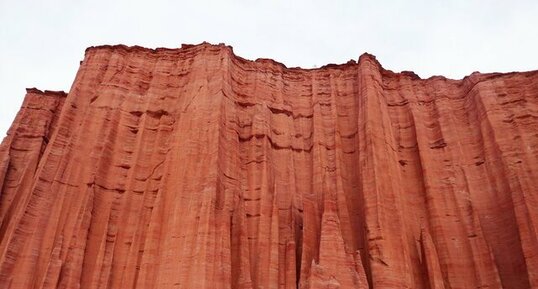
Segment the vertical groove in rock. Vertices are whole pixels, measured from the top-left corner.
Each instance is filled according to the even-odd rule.
[[[0,288],[449,288],[533,288],[538,286],[537,184],[538,142],[538,72],[499,74],[473,74],[459,81],[436,77],[424,80],[409,72],[396,73],[383,69],[374,57],[365,53],[358,61],[312,69],[289,68],[268,58],[249,61],[234,55],[229,46],[204,44],[175,49],[147,49],[139,47],[105,46],[88,49],[69,94],[28,89],[23,105],[0,149]]]

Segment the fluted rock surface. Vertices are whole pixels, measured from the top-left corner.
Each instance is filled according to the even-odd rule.
[[[439,77],[421,79],[410,72],[396,73],[383,69],[373,56],[365,54],[358,61],[312,69],[290,68],[268,59],[249,61],[234,55],[229,46],[204,44],[173,49],[147,49],[139,47],[105,46],[88,48],[69,94],[29,89],[21,109],[0,149],[0,288],[392,288],[538,288],[538,72],[473,74],[460,81]]]

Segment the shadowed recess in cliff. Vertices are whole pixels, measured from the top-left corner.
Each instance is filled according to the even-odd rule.
[[[290,68],[270,59],[247,60],[234,55],[231,46],[203,44],[172,49],[117,46],[89,47],[69,93],[28,89],[24,103],[0,149],[0,288],[425,288],[538,288],[538,131],[538,72],[473,74],[459,81],[438,76],[423,80],[411,72],[397,73],[384,69],[372,55],[364,54],[356,61],[313,69]]]

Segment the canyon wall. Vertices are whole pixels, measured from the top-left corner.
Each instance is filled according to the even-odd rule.
[[[356,61],[314,69],[289,68],[268,58],[249,61],[234,55],[230,46],[202,44],[173,49],[151,49],[121,46],[89,47],[69,93],[28,89],[24,103],[0,148],[0,288],[307,288],[538,288],[538,72],[474,74],[458,81],[439,77],[421,79],[412,72],[396,73],[383,69],[372,55],[364,54]]]

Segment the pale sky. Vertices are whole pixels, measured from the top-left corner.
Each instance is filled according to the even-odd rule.
[[[36,87],[43,90],[69,90],[86,47],[105,44],[124,44],[151,47],[178,47],[183,43],[195,44],[205,41],[216,44],[222,42],[232,46],[236,54],[248,59],[271,58],[290,66],[310,68],[330,63],[342,63],[359,57],[364,51],[374,54],[384,67],[394,71],[411,70],[424,78],[434,75],[444,75],[451,78],[461,78],[475,71],[486,72],[500,72],[538,70],[538,1],[463,0],[451,1],[420,0],[396,1],[284,1],[172,1],[150,0],[141,1],[85,0],[0,0],[0,87],[1,91],[0,120],[0,139],[4,136],[22,102],[27,87]]]

